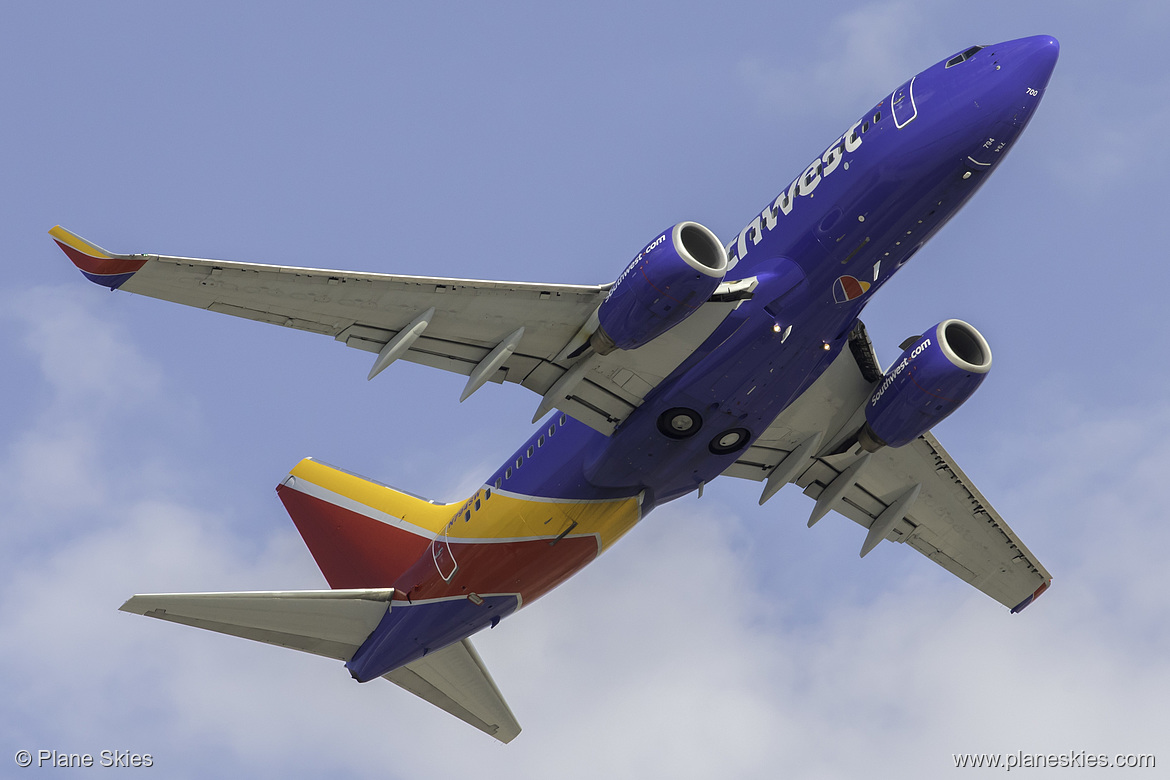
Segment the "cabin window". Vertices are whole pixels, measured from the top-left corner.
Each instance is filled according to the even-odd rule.
[[[470,520],[471,516],[471,511],[467,510],[465,514],[465,522]]]
[[[476,511],[479,511],[481,507],[481,503],[479,499],[477,499],[475,503],[474,507]]]
[[[512,468],[508,467],[505,473],[505,478],[509,480],[512,474]]]
[[[502,482],[502,478],[497,478],[495,482],[495,488],[498,489],[501,487]],[[488,497],[490,497],[490,489],[488,492]]]
[[[559,425],[563,426],[566,424],[566,420],[567,418],[565,414],[562,414],[559,419]]]
[[[537,444],[537,448],[542,447],[545,441],[545,436],[542,434],[538,439]]]
[[[549,437],[552,437],[554,434],[556,429],[555,425],[550,425],[550,426],[547,432]]]
[[[516,468],[518,469],[522,466],[523,462],[523,456],[519,456],[521,457],[518,457],[515,463]]]
[[[533,446],[529,446],[526,451],[526,455],[528,458],[532,458],[534,452],[534,448]]]

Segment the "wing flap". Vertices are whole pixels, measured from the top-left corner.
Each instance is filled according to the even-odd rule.
[[[483,662],[469,639],[465,639],[384,675],[386,679],[486,733],[505,744],[520,734],[521,728]]]
[[[251,309],[231,304],[216,302],[207,307],[208,310],[218,313],[290,328],[322,334],[332,334],[336,332],[337,324],[332,322],[328,323],[302,317],[296,317],[276,312]]]

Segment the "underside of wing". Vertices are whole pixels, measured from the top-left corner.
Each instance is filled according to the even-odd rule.
[[[793,481],[817,502],[809,521],[810,527],[832,509],[869,530],[860,550],[863,557],[884,539],[907,545],[1014,611],[1020,611],[1048,587],[1051,576],[929,432],[904,446],[865,453],[858,447],[845,447],[864,419],[864,405],[881,377],[869,340],[860,324],[846,349],[810,388],[779,417],[725,474],[766,482],[761,504],[784,485]]]
[[[713,301],[703,305],[693,316],[641,348],[600,356],[585,348],[597,324],[596,313],[611,285],[564,285],[365,273],[245,263],[161,255],[111,253],[57,225],[49,232],[86,278],[104,286],[234,316],[330,336],[348,346],[378,355],[368,377],[372,378],[398,358],[469,377],[461,401],[488,382],[520,384],[542,396],[537,416],[557,407],[607,435],[716,328],[737,303]]]

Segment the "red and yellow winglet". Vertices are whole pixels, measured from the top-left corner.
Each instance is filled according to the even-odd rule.
[[[1029,605],[1049,588],[1051,584],[1051,578],[1050,578],[1041,584],[1035,592],[1015,607],[1011,609],[1011,613],[1015,614],[1021,611]]]
[[[105,250],[58,225],[52,228],[49,233],[69,258],[87,278],[95,283],[115,290],[125,282],[147,262],[148,258],[141,255],[116,255]]]

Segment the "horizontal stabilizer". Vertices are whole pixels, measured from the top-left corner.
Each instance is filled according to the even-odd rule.
[[[353,655],[386,614],[394,589],[154,594],[133,596],[120,607],[121,611],[148,616],[345,661]]]
[[[120,607],[121,611],[144,615],[348,662],[386,615],[394,592],[393,588],[308,591],[239,592],[154,594],[133,596]],[[383,675],[386,679],[505,743],[520,733],[519,725],[471,642],[465,639]]]
[[[522,729],[468,638],[433,653],[383,676],[389,680],[504,743],[510,742]]]

